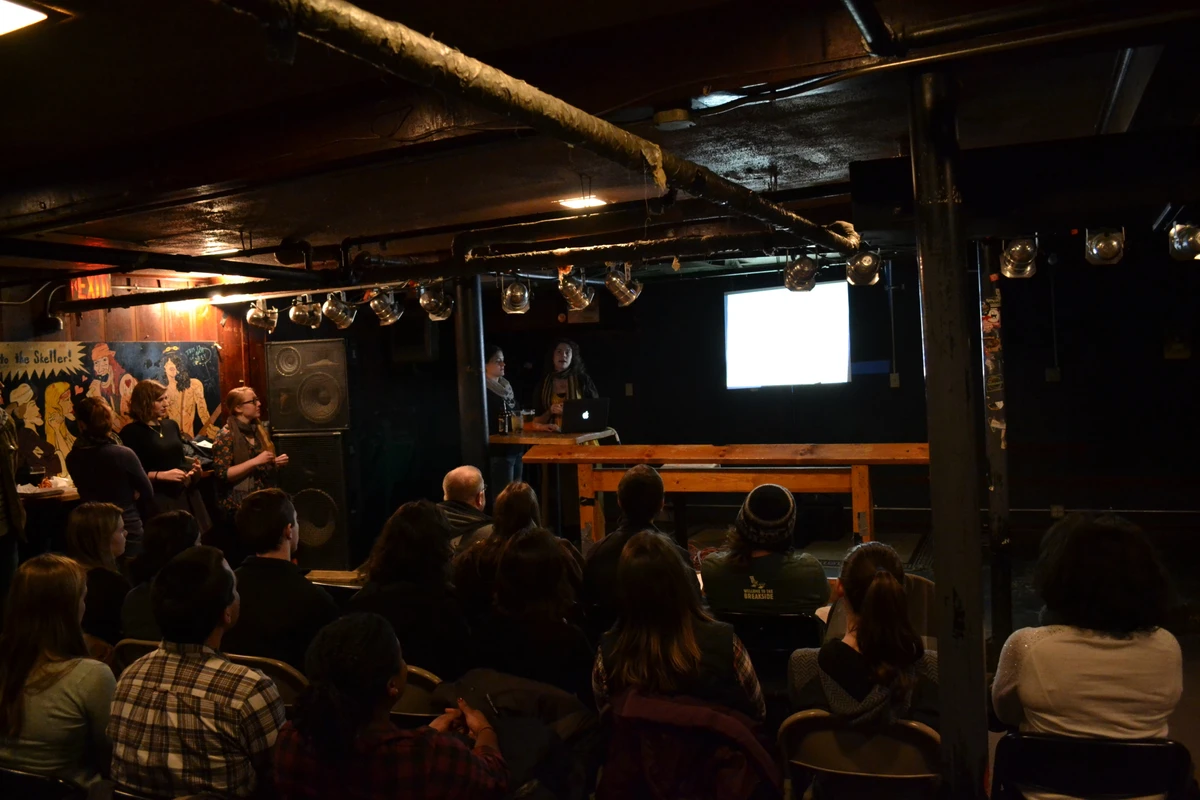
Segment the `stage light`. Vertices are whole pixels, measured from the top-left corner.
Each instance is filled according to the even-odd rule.
[[[502,296],[502,310],[508,314],[523,314],[529,312],[532,294],[528,285],[518,279],[504,289]]]
[[[1005,242],[1000,259],[1000,270],[1002,275],[1009,278],[1031,278],[1036,272],[1036,260],[1038,252],[1037,238],[1020,238]]]
[[[631,279],[627,280],[622,274],[614,270],[608,272],[605,278],[605,285],[610,292],[617,300],[619,307],[626,307],[630,305],[640,296],[643,286],[640,282]]]
[[[323,320],[321,305],[311,302],[311,297],[306,294],[295,298],[288,312],[289,319],[295,324],[302,327],[308,327],[314,330],[320,327]]]
[[[451,316],[454,306],[454,300],[445,293],[440,284],[438,288],[432,288],[428,286],[422,286],[419,291],[419,304],[432,321],[444,321]]]
[[[810,257],[805,256],[790,260],[784,271],[784,284],[787,289],[796,292],[804,292],[811,291],[815,285],[815,279],[818,269],[816,263]]]
[[[369,304],[379,319],[381,326],[388,326],[393,324],[403,316],[403,308],[396,301],[391,288],[378,288],[371,293]]]
[[[878,282],[881,260],[879,254],[868,252],[859,252],[852,256],[847,263],[846,271],[847,281],[853,286],[871,286]]]
[[[1169,250],[1173,259],[1180,260],[1200,260],[1200,226],[1183,224],[1176,224],[1170,229]]]
[[[354,321],[358,310],[345,302],[344,292],[340,292],[330,293],[322,307],[323,314],[339,329],[347,329]]]
[[[576,210],[588,208],[599,207],[607,204],[608,202],[594,196],[589,195],[578,197],[562,199],[557,202],[561,205],[572,210]]]
[[[1085,245],[1085,258],[1091,265],[1111,265],[1120,262],[1124,253],[1125,236],[1124,229],[1110,230],[1085,231],[1086,238]]]
[[[254,302],[248,310],[245,317],[248,324],[266,330],[269,334],[275,331],[278,321],[278,309],[267,306],[266,300],[260,298]]]
[[[580,311],[586,309],[594,299],[594,290],[584,282],[583,277],[573,277],[564,272],[560,274],[558,288],[571,310]]]
[[[45,20],[49,17],[45,13],[5,0],[0,0],[0,36]]]

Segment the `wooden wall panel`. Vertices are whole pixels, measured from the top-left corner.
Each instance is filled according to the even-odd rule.
[[[133,309],[134,329],[134,341],[170,341],[166,335],[166,327],[164,323],[164,304],[157,304],[136,307]]]

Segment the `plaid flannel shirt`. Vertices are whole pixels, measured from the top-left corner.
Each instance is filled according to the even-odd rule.
[[[159,649],[139,659],[123,672],[117,683],[107,733],[113,744],[112,779],[121,785],[149,795],[166,796],[211,792],[245,797],[253,793],[258,783],[254,763],[266,757],[284,720],[284,708],[274,682],[253,669],[230,662],[223,655],[203,645],[163,642]]]
[[[740,639],[734,635],[733,640],[733,651],[734,671],[740,686],[745,694],[750,706],[754,711],[754,718],[761,722],[765,720],[766,714],[765,699],[749,655]],[[607,711],[610,700],[610,694],[606,669],[603,660],[602,650],[598,650],[592,673],[592,683],[595,702],[600,713]]]
[[[387,800],[399,798],[425,798],[429,800],[484,800],[505,797],[510,772],[500,753],[490,747],[476,746],[473,750],[457,737],[441,734],[428,727],[403,731],[393,726],[389,731],[358,736],[351,751],[341,762],[320,757],[310,742],[289,722],[281,729],[275,752],[275,786],[280,800],[313,800],[338,797]]]

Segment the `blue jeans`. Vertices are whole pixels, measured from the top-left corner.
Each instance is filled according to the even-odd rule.
[[[496,456],[489,456],[488,495],[493,504],[495,498],[509,483],[522,481],[523,477],[523,470],[522,453],[518,452],[510,455]]]

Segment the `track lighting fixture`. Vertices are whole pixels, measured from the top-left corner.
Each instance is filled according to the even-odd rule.
[[[1005,241],[1000,259],[1001,274],[1008,278],[1031,278],[1036,272],[1036,260],[1038,252],[1037,238],[1026,237]]]
[[[859,252],[852,256],[847,263],[846,271],[847,281],[853,286],[871,286],[878,282],[881,260],[879,254],[868,252]]]
[[[523,314],[529,311],[530,307],[532,294],[528,285],[520,280],[516,280],[505,288],[502,293],[502,310],[508,314]]]
[[[312,302],[310,295],[306,294],[296,297],[293,301],[288,313],[289,319],[296,325],[313,329],[319,328],[323,320],[321,305]]]
[[[594,290],[586,284],[582,276],[573,276],[565,272],[560,272],[558,288],[571,310],[580,311],[586,309],[592,302],[594,298]]]
[[[330,293],[322,307],[323,314],[339,329],[346,329],[354,322],[357,312],[356,308],[346,303],[344,293],[340,292]]]
[[[1200,225],[1176,224],[1170,229],[1169,250],[1173,259],[1180,260],[1200,260]]]
[[[451,316],[454,306],[454,300],[445,293],[440,283],[436,288],[428,286],[421,286],[419,292],[419,304],[432,321],[444,321]]]
[[[245,319],[249,325],[266,330],[269,334],[275,331],[278,321],[279,309],[268,307],[265,299],[259,298],[248,308]]]
[[[802,256],[789,261],[784,271],[784,284],[787,289],[796,292],[802,292],[811,291],[815,285],[815,279],[818,269],[814,260],[806,256]]]
[[[1085,230],[1085,258],[1091,265],[1111,265],[1120,262],[1124,254],[1125,234],[1124,229],[1115,230],[1104,229],[1100,230]]]
[[[616,270],[610,270],[605,277],[605,286],[616,299],[620,307],[626,307],[630,305],[639,297],[643,287],[640,282],[627,278]]]
[[[390,326],[399,320],[403,314],[403,308],[396,302],[393,292],[390,288],[377,288],[371,292],[369,304],[379,319],[381,326]]]

